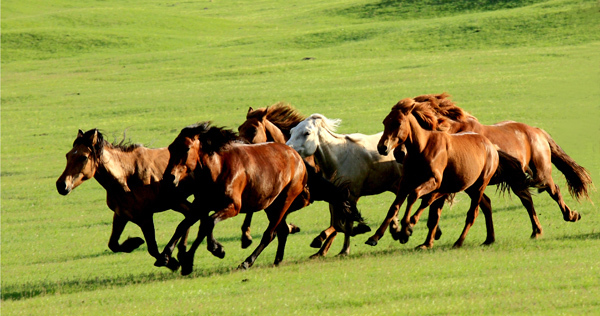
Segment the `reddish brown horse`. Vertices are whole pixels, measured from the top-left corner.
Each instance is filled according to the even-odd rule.
[[[248,142],[256,144],[271,141],[284,144],[291,138],[291,129],[307,118],[290,105],[280,102],[265,108],[253,109],[251,106],[247,112],[246,121],[238,128],[240,136]],[[311,243],[311,247],[321,249],[311,257],[317,257],[326,255],[335,237],[335,230],[334,226],[335,222],[334,215],[337,211],[333,210],[330,204],[331,220],[330,227],[320,233]],[[360,223],[353,229],[351,235],[357,235],[371,230],[364,222],[358,210],[354,206],[352,218]],[[243,245],[247,239],[251,242],[250,229],[251,214],[247,214],[242,229],[243,233],[242,240]],[[320,167],[315,164],[314,155],[303,158],[311,166],[318,170]],[[290,227],[290,232],[297,227]]]
[[[404,99],[394,106],[383,122],[385,128],[378,145],[379,154],[387,155],[399,145],[405,144],[407,154],[404,160],[404,172],[396,198],[389,211],[386,219],[377,232],[375,238],[382,236],[385,230],[403,202],[408,197],[406,211],[401,221],[400,242],[405,244],[412,233],[412,224],[409,219],[411,208],[418,199],[423,199],[417,214],[431,205],[428,223],[429,232],[425,242],[418,247],[431,249],[439,221],[444,199],[452,194],[463,191],[469,195],[471,202],[464,229],[454,246],[460,247],[478,214],[480,204],[486,219],[487,237],[483,244],[491,244],[495,241],[490,199],[483,193],[495,174],[498,179],[511,179],[509,185],[526,185],[527,178],[520,168],[517,162],[507,163],[514,159],[501,151],[497,151],[494,145],[483,136],[473,133],[450,134],[431,130],[436,128],[437,119],[430,110],[412,99]],[[499,160],[504,161],[499,169]]]
[[[241,213],[250,213],[265,210],[269,223],[257,248],[239,267],[248,269],[267,245],[277,236],[279,242],[274,264],[278,264],[283,258],[286,241],[289,231],[286,220],[288,214],[309,204],[310,198],[306,186],[308,175],[304,162],[294,150],[282,144],[270,143],[251,145],[242,144],[235,133],[229,130],[211,126],[208,121],[184,128],[169,147],[171,155],[165,175],[165,181],[177,186],[182,180],[191,179],[195,198],[192,208],[192,216],[186,217],[179,225],[172,239],[165,249],[163,259],[168,262],[176,240],[196,221],[201,220],[200,230],[197,238],[186,255],[180,258],[182,266],[182,274],[188,274],[192,272],[194,252],[205,236],[211,235],[216,223]],[[223,247],[217,242],[208,238],[208,248],[212,252]]]
[[[67,162],[65,170],[56,182],[57,191],[63,195],[67,195],[74,189],[88,179],[95,178],[107,192],[107,203],[110,209],[114,211],[112,230],[108,245],[113,252],[131,252],[145,242],[139,237],[129,238],[120,244],[119,239],[126,225],[130,221],[138,225],[141,229],[147,242],[148,251],[154,258],[159,258],[159,253],[155,238],[153,214],[171,209],[186,215],[191,204],[185,198],[192,194],[183,189],[175,196],[165,194],[160,182],[169,159],[169,152],[167,148],[151,149],[138,145],[113,145],[104,140],[103,135],[95,128],[84,133],[80,130],[73,144],[73,148],[66,154]],[[174,270],[178,268],[177,261],[173,259],[167,267]],[[185,252],[185,241],[179,242],[179,251]]]
[[[575,222],[581,218],[579,213],[570,209],[564,201],[559,188],[554,182],[551,173],[553,163],[565,176],[569,191],[573,197],[579,200],[583,197],[588,198],[588,190],[592,183],[589,172],[567,155],[544,130],[521,123],[512,121],[501,122],[493,125],[484,125],[450,101],[447,93],[441,94],[425,95],[414,98],[415,101],[420,102],[434,111],[443,129],[450,133],[467,131],[479,133],[487,138],[502,150],[518,160],[523,170],[530,168],[533,172],[533,186],[547,192],[559,205],[565,221]],[[529,213],[533,231],[531,237],[536,238],[542,234],[542,229],[537,216],[529,189],[514,191]]]

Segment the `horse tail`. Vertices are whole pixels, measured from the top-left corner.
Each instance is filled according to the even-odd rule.
[[[527,166],[525,166],[525,172],[520,161],[514,157],[501,150],[497,150],[499,159],[498,167],[493,177],[492,182],[498,184],[498,188],[501,192],[505,192],[510,188],[516,192],[524,190],[536,184],[533,177],[533,171]]]
[[[575,198],[579,201],[583,197],[589,199],[588,189],[592,184],[592,180],[589,172],[583,167],[578,164],[569,156],[565,152],[551,137],[547,132],[542,130],[546,136],[551,152],[551,162],[555,165],[558,170],[562,172],[566,179],[569,192]]]

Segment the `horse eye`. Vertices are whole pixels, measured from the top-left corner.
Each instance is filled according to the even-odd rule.
[[[80,156],[77,158],[79,162],[83,162],[82,163],[87,161],[88,159],[88,157],[86,156]]]
[[[306,131],[304,134],[306,136],[308,136],[312,133],[310,131]]]

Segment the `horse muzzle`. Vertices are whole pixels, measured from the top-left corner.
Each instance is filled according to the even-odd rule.
[[[57,189],[58,193],[64,196],[68,195],[72,190],[72,186],[69,185],[65,182],[67,181],[57,181],[56,184]]]
[[[386,156],[390,153],[389,152],[388,146],[384,145],[379,145],[378,144],[377,149],[380,155]]]

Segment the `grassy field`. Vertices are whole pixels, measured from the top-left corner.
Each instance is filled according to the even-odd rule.
[[[235,128],[243,122],[248,107],[261,107],[281,101],[289,102],[305,114],[318,113],[343,120],[339,132],[376,133],[382,129],[382,119],[399,99],[427,93],[450,92],[455,102],[487,124],[510,119],[546,129],[570,156],[589,170],[594,181],[600,180],[600,73],[600,8],[597,1],[570,0],[474,1],[409,0],[259,1],[125,1],[7,0],[2,2],[1,189],[1,311],[3,315],[240,315],[245,314],[288,315],[363,315],[516,314],[569,315],[600,314],[600,194],[594,190],[589,201],[576,202],[568,195],[563,175],[553,174],[569,205],[583,215],[579,223],[564,223],[558,207],[546,193],[533,197],[545,233],[539,240],[530,240],[531,224],[517,198],[495,194],[491,187],[497,242],[489,247],[478,246],[485,238],[484,220],[478,219],[461,250],[450,249],[463,227],[468,201],[466,194],[457,195],[457,204],[444,210],[441,221],[445,234],[432,251],[413,251],[427,235],[425,221],[418,225],[409,243],[402,246],[386,235],[375,248],[363,244],[369,235],[354,237],[349,257],[334,257],[342,242],[337,240],[326,258],[311,261],[310,240],[329,224],[327,205],[318,202],[288,217],[303,230],[288,239],[285,261],[274,268],[275,243],[266,249],[251,269],[242,273],[233,269],[253,251],[240,249],[241,216],[219,224],[214,232],[228,253],[222,261],[201,249],[196,254],[194,274],[186,277],[155,266],[144,245],[130,254],[113,254],[107,247],[112,215],[105,202],[105,192],[95,180],[88,181],[65,198],[56,192],[55,182],[65,167],[65,157],[79,129],[100,128],[110,141],[125,138],[150,147],[168,146],[183,126],[210,119],[217,125]],[[372,227],[379,224],[393,199],[392,193],[360,199],[359,207]],[[163,247],[181,218],[172,211],[155,216],[159,246]],[[253,237],[258,240],[267,224],[263,213],[254,216]],[[123,236],[142,236],[138,227],[130,223]]]

